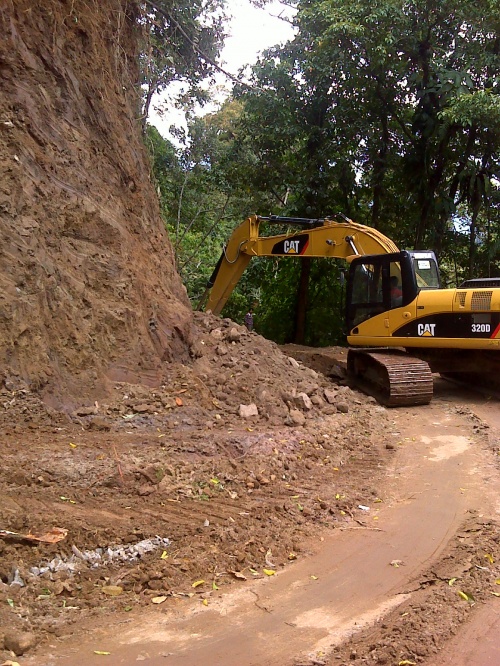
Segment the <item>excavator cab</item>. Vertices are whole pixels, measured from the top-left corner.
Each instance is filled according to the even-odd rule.
[[[439,271],[435,255],[429,251],[403,251],[381,255],[369,255],[356,258],[351,262],[348,278],[346,294],[346,320],[348,332],[367,319],[392,309],[405,306],[414,301],[421,289],[440,289]]]

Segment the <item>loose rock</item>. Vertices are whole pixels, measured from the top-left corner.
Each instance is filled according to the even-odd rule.
[[[11,631],[6,633],[4,639],[4,643],[5,649],[13,652],[16,656],[20,656],[24,654],[34,647],[37,643],[36,635],[30,632],[15,631]]]
[[[239,409],[239,416],[246,419],[258,416],[259,414],[257,406],[255,403],[250,403],[252,404],[246,405],[240,404]]]

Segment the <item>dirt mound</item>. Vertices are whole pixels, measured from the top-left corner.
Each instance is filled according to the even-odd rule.
[[[71,406],[75,396],[105,394],[110,381],[135,381],[152,385],[160,383],[166,361],[187,359],[190,342],[191,315],[188,300],[173,265],[172,250],[163,227],[141,137],[138,115],[137,28],[132,4],[124,2],[66,2],[50,1],[42,3],[23,1],[5,4],[0,11],[0,68],[3,86],[0,95],[0,168],[2,172],[0,194],[0,364],[4,381],[43,391],[46,401],[60,408]]]
[[[307,536],[363,519],[358,505],[377,498],[374,474],[390,451],[386,450],[387,411],[346,387],[338,386],[282,353],[276,345],[232,322],[204,314],[195,314],[196,359],[191,365],[171,364],[164,383],[153,389],[121,382],[113,385],[111,400],[81,403],[70,415],[53,411],[28,389],[11,386],[0,391],[4,412],[0,427],[6,451],[0,473],[0,529],[23,534],[47,534],[53,527],[68,530],[67,536],[53,545],[10,536],[0,537],[0,625],[7,630],[32,632],[37,642],[49,634],[67,635],[86,614],[149,605],[156,596],[171,599],[194,594],[204,597],[243,577],[258,577],[303,555]]]

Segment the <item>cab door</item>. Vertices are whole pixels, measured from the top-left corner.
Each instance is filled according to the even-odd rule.
[[[413,270],[408,252],[401,252],[384,255],[372,255],[355,259],[351,262],[346,295],[346,320],[348,331],[355,333],[358,326],[377,315],[401,308],[413,300],[417,292]],[[383,336],[390,335],[391,326],[377,326],[377,336]]]

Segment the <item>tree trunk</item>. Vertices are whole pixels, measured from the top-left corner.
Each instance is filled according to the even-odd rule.
[[[469,238],[469,246],[468,269],[468,279],[473,279],[475,271],[476,241],[477,219],[479,211],[479,206],[475,206],[473,210],[471,221],[470,231]]]
[[[295,329],[293,338],[294,344],[304,344],[305,339],[306,319],[308,300],[308,290],[312,259],[310,257],[306,257],[301,260],[301,267],[299,283],[297,294],[297,300],[295,324]]]
[[[142,131],[145,135],[147,122],[149,115],[149,111],[153,96],[157,85],[157,81],[149,80],[148,83],[148,87],[142,110],[142,116],[141,121]]]
[[[384,112],[381,118],[382,128],[382,134],[380,146],[374,161],[372,182],[373,186],[373,201],[371,221],[373,227],[378,228],[384,188],[384,178],[387,166],[387,157],[389,141],[389,135],[387,115]]]

